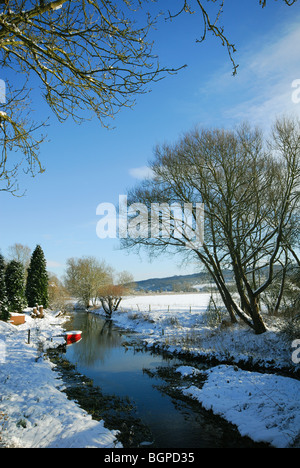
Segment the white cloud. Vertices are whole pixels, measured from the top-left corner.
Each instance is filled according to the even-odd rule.
[[[137,180],[142,180],[147,178],[151,178],[153,176],[153,172],[150,168],[146,166],[142,166],[142,167],[135,168],[131,168],[129,171],[129,174],[134,178],[139,179]]]
[[[64,265],[56,261],[48,260],[47,261],[47,267],[50,268],[54,268],[63,267]]]
[[[268,43],[263,47],[261,51],[249,58],[248,66],[244,69],[249,81],[252,89],[252,98],[241,104],[233,110],[257,123],[262,124],[272,121],[279,115],[284,114],[300,114],[300,107],[292,99],[292,94],[294,90],[292,84],[294,80],[300,78],[300,72],[297,58],[300,56],[300,28],[290,30],[276,40]]]
[[[222,108],[222,119],[231,126],[232,122],[240,122],[246,120],[253,124],[259,125],[265,129],[270,127],[276,118],[282,115],[292,115],[300,117],[300,104],[292,100],[295,89],[291,87],[294,80],[300,79],[299,57],[300,53],[300,33],[299,22],[283,26],[281,31],[277,29],[274,33],[259,38],[260,42],[250,44],[251,48],[240,50],[237,60],[240,64],[237,77],[232,77],[228,72],[216,74],[204,88],[202,93],[214,93],[215,98],[221,94],[219,102]]]
[[[263,77],[263,76],[270,77],[270,72],[276,79],[276,76],[285,75],[291,72],[299,72],[298,60],[300,49],[300,30],[298,24],[289,25],[289,28],[284,29],[280,35],[277,30],[276,36],[268,40],[260,50],[260,51],[254,54],[248,68],[252,68],[256,72],[258,76]]]

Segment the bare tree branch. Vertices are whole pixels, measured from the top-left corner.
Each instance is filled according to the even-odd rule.
[[[24,111],[18,115],[12,99],[28,109],[31,81],[36,79],[42,90],[43,97],[60,122],[70,117],[79,122],[96,116],[104,127],[110,126],[111,121],[123,107],[130,107],[134,105],[136,95],[150,91],[147,86],[161,79],[168,73],[172,73],[180,70],[160,66],[157,56],[153,52],[153,45],[149,38],[149,33],[158,20],[158,15],[146,12],[146,4],[152,4],[155,0],[0,0],[0,65],[3,73],[10,69],[24,79],[23,84],[18,85],[24,90],[20,94],[10,82],[9,102],[6,106],[1,95],[0,104],[0,117],[1,121],[0,142],[3,148],[0,171],[2,190],[9,190],[16,194],[18,169],[24,161],[28,163],[27,170],[31,173],[42,172],[38,154],[39,146],[44,137],[37,133],[45,123],[35,124],[25,118]],[[197,42],[204,42],[209,32],[216,37],[227,50],[235,74],[238,66],[234,59],[235,47],[220,24],[222,13],[227,3],[223,0],[193,0],[181,0],[179,11],[175,13],[168,12],[167,19],[173,19],[183,14],[199,14],[204,28],[203,34]],[[8,169],[8,160],[13,159],[15,150],[23,155],[23,162],[12,163]],[[266,6],[266,0],[258,0],[261,7]],[[283,0],[286,5],[291,6],[295,1]]]

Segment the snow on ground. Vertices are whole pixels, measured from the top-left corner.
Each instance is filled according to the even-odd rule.
[[[175,353],[187,352],[192,355],[215,358],[220,362],[232,363],[243,362],[262,366],[279,368],[288,367],[299,369],[292,361],[292,351],[291,344],[280,331],[276,318],[265,316],[268,331],[261,335],[257,335],[247,326],[242,324],[230,325],[226,321],[222,324],[212,325],[211,321],[213,317],[206,313],[210,298],[210,294],[202,293],[194,294],[170,294],[135,296],[127,297],[123,299],[120,310],[113,314],[113,320],[122,327],[137,331],[148,347],[154,346]],[[104,313],[101,309],[94,313]]]
[[[54,365],[42,354],[46,348],[56,346],[61,343],[64,339],[58,336],[64,331],[61,327],[61,319],[56,319],[52,313],[46,313],[46,318],[34,320],[26,314],[26,324],[15,326],[8,323],[0,322],[0,443],[7,447],[24,448],[84,448],[88,447],[103,448],[115,447],[116,439],[116,432],[105,429],[103,421],[96,421],[75,403],[67,398],[66,394],[62,392],[63,384],[57,373],[53,372]],[[28,344],[28,329],[31,329],[30,344]]]
[[[165,294],[160,295],[132,296],[123,299],[121,305],[120,310],[114,315],[113,319],[126,328],[133,328],[141,334],[144,334],[148,339],[149,344],[155,341],[167,344],[172,341],[172,335],[176,336],[176,341],[178,341],[178,335],[184,336],[191,331],[192,335],[195,331],[206,328],[203,322],[204,314],[209,304],[210,294]],[[163,334],[164,338],[160,339]]]
[[[225,363],[236,364],[241,362],[274,367],[299,369],[299,365],[292,362],[291,343],[285,340],[273,319],[267,320],[268,332],[258,336],[245,326],[212,326],[206,312],[210,296],[206,294],[192,294],[131,296],[123,300],[121,309],[113,314],[113,321],[121,327],[136,331],[138,339],[142,339],[146,346],[166,350],[172,353],[189,353],[193,356],[215,357],[220,364],[210,369],[203,387],[194,385],[184,385],[184,378],[191,375],[195,378],[203,371],[189,366],[182,366],[176,370],[182,374],[183,384],[181,389],[185,394],[237,426],[242,435],[247,435],[254,440],[267,442],[276,447],[288,447],[300,441],[300,384],[298,380],[269,373],[248,372],[240,369],[235,365],[225,365]],[[42,350],[62,342],[63,319],[54,317],[54,313],[47,312],[45,320],[33,319],[27,313],[25,325],[15,326],[0,322],[0,442],[9,447],[121,447],[116,442],[116,432],[107,430],[103,421],[97,422],[62,392],[63,382],[53,370],[53,364],[42,354]],[[31,329],[31,344],[27,343],[28,329]],[[93,312],[103,314],[102,309]]]
[[[164,295],[156,295],[134,296],[126,298],[122,301],[122,310],[113,315],[114,322],[121,326],[138,332],[147,346],[167,350],[172,353],[188,353],[193,356],[215,357],[219,362],[242,363],[264,367],[265,373],[267,368],[289,368],[291,372],[299,370],[300,366],[292,361],[292,345],[282,334],[274,317],[264,317],[269,330],[261,335],[256,335],[248,326],[239,325],[209,327],[206,313],[210,295],[205,294]],[[300,381],[289,377],[279,376],[275,374],[244,371],[233,365],[221,364],[210,369],[207,373],[207,380],[202,389],[195,386],[182,388],[184,394],[199,401],[205,408],[211,410],[236,426],[242,435],[247,435],[255,441],[265,442],[277,447],[299,446],[300,436]],[[188,366],[182,366],[176,370],[181,373],[183,379],[187,376],[195,376],[204,371]]]
[[[207,376],[207,380],[201,389],[194,385],[181,388],[183,394],[199,401],[205,409],[211,410],[236,426],[242,436],[247,436],[256,442],[266,442],[277,448],[285,448],[293,445],[300,433],[300,381],[291,378],[268,374],[262,374],[255,372],[244,371],[234,366],[221,365],[204,372]],[[194,368],[186,369],[179,368],[176,370],[184,376],[196,374]]]

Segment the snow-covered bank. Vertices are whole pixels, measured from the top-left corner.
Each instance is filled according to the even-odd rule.
[[[221,363],[241,363],[268,368],[288,368],[291,372],[300,370],[300,364],[294,363],[292,359],[293,350],[292,344],[281,332],[278,318],[264,316],[267,327],[267,332],[261,335],[257,335],[247,326],[243,324],[230,325],[227,321],[219,326],[213,326],[208,322],[211,318],[207,312],[210,294],[200,293],[198,294],[171,294],[135,296],[127,297],[123,299],[120,310],[114,313],[112,317],[115,323],[123,328],[136,331],[144,342],[146,346],[168,351],[172,353],[187,353],[192,356],[214,358]],[[103,309],[93,311],[103,315]]]
[[[181,388],[183,394],[199,401],[205,409],[211,410],[236,426],[243,437],[247,436],[256,442],[266,442],[277,448],[284,448],[289,447],[299,440],[300,430],[300,381],[291,378],[268,374],[244,371],[234,366],[221,365],[204,372],[208,377],[202,389],[194,385]],[[194,375],[196,370],[191,366],[190,370],[181,368],[176,369],[184,377],[189,374]]]
[[[42,351],[49,347],[55,347],[65,339],[58,336],[62,333],[62,321],[49,312],[43,320],[35,320],[26,314],[26,324],[17,326],[0,321],[0,442],[7,447],[26,448],[83,448],[87,447],[104,448],[116,447],[116,432],[105,429],[103,421],[96,421],[75,403],[67,398],[66,394],[62,392],[63,384],[57,373],[53,372],[54,365],[43,355]],[[28,329],[31,329],[30,344],[28,344]]]
[[[213,357],[221,363],[242,363],[267,369],[289,369],[291,373],[299,371],[300,366],[292,360],[292,346],[281,332],[274,317],[265,317],[269,329],[264,335],[255,335],[252,330],[242,325],[212,327],[208,326],[206,312],[209,301],[209,295],[205,294],[184,295],[152,295],[128,297],[122,303],[122,310],[113,315],[114,322],[124,328],[135,330],[147,346],[177,354],[187,353],[191,356]],[[203,407],[211,410],[236,426],[242,435],[246,435],[255,441],[268,443],[275,447],[289,447],[293,445],[299,446],[300,438],[300,380],[269,373],[251,372],[239,369],[236,365],[223,364],[211,368],[207,373],[207,380],[202,388],[194,386],[180,388],[186,396],[198,400]],[[197,375],[200,371],[194,367],[182,366],[178,371],[185,375]],[[102,313],[100,309],[95,313]]]

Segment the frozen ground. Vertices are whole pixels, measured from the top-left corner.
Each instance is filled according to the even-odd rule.
[[[10,448],[56,448],[115,447],[116,440],[114,431],[107,430],[101,422],[96,421],[72,401],[68,400],[66,394],[62,392],[63,383],[53,371],[53,365],[43,354],[42,349],[58,345],[64,338],[57,337],[64,331],[61,327],[61,319],[56,319],[52,313],[47,313],[45,319],[39,320],[32,320],[28,314],[25,325],[14,326],[0,321],[0,443]],[[28,328],[31,328],[30,344],[28,344]]]
[[[212,327],[212,318],[206,314],[209,298],[208,294],[191,294],[173,295],[130,296],[122,301],[122,309],[112,316],[115,323],[127,329],[135,330],[146,346],[166,349],[171,353],[189,353],[193,355],[212,356],[218,359],[219,365],[212,367],[207,373],[207,378],[202,388],[185,383],[185,375],[200,373],[198,369],[187,366],[177,369],[182,375],[182,385],[180,389],[183,393],[237,426],[242,435],[247,435],[257,441],[265,441],[276,447],[286,447],[297,446],[300,432],[300,380],[268,373],[251,372],[239,369],[235,364],[241,361],[258,366],[299,369],[299,364],[293,363],[291,344],[284,339],[273,320],[268,322],[268,332],[257,337],[249,328],[241,326]],[[17,327],[0,321],[0,442],[9,447],[67,447],[121,447],[116,442],[116,433],[105,428],[102,422],[95,421],[74,402],[68,400],[63,391],[63,383],[53,370],[53,365],[43,354],[42,350],[60,343],[63,323],[61,318],[55,318],[54,313],[48,312],[44,320],[33,320],[27,315],[26,323]],[[31,328],[31,343],[27,344],[28,328]],[[93,312],[103,314],[100,309]]]
[[[265,317],[268,330],[265,334],[257,335],[246,325],[229,325],[228,317],[224,315],[225,320],[221,325],[217,323],[212,313],[207,314],[207,309],[209,302],[210,294],[198,294],[171,294],[136,296],[127,297],[122,301],[120,310],[113,315],[113,320],[122,327],[136,330],[147,346],[152,346],[166,350],[173,353],[189,353],[196,356],[215,357],[219,362],[234,363],[242,362],[268,367],[300,369],[300,366],[293,363],[291,342],[284,337],[278,326],[278,320],[273,317]],[[97,312],[102,313],[101,309]]]
[[[236,426],[242,436],[247,436],[256,442],[264,442],[278,448],[285,448],[291,446],[296,446],[300,432],[300,381],[291,378],[254,372],[244,371],[235,366],[219,365],[206,372],[207,379],[202,389],[194,385],[181,388],[183,394],[198,401],[204,408],[212,411]],[[194,368],[190,368],[191,373],[195,372]],[[183,372],[178,367],[177,372]],[[187,375],[186,368],[183,374]]]

